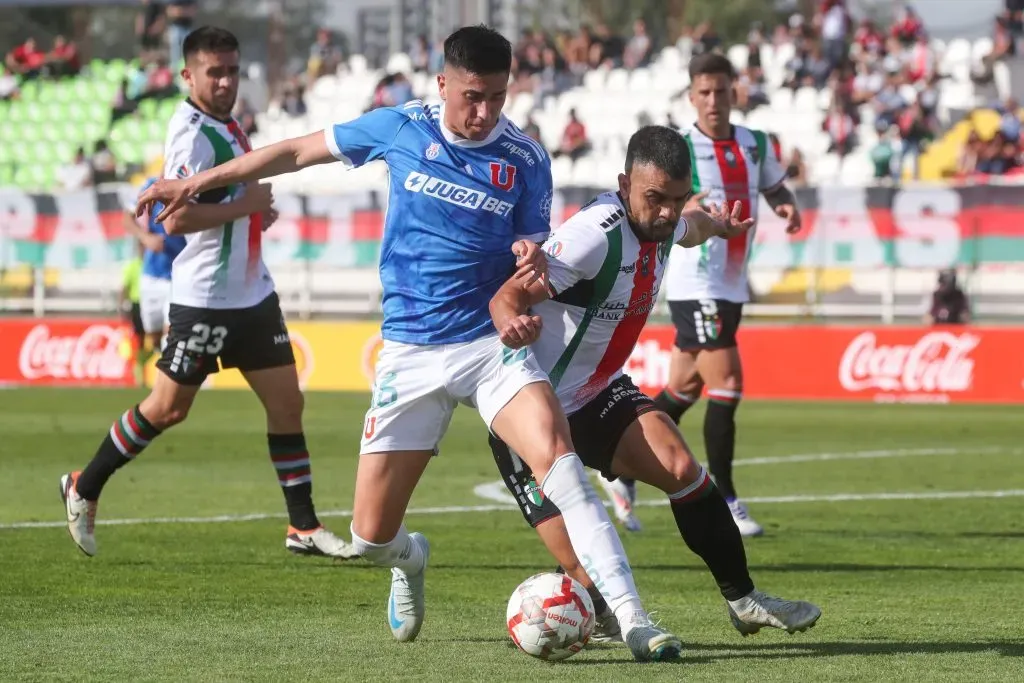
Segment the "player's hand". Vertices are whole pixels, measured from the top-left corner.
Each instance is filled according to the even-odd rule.
[[[136,207],[136,217],[140,217],[152,209],[153,205],[158,202],[163,205],[163,210],[155,217],[155,222],[161,223],[182,208],[195,193],[189,178],[184,179],[161,179],[156,181],[139,196]]]
[[[512,246],[512,250],[517,258],[516,263],[517,271],[514,277],[518,280],[522,280],[524,276],[528,276],[522,283],[525,288],[547,275],[547,260],[546,256],[538,244],[528,240],[518,240]]]
[[[148,234],[140,238],[143,245],[148,251],[155,253],[161,253],[164,248],[164,238],[162,235],[154,234]]]
[[[279,213],[276,209],[272,208],[267,211],[262,213],[262,230],[265,232],[274,224],[279,217]]]
[[[684,211],[696,210],[700,209],[705,210],[704,200],[709,196],[709,191],[702,191],[691,196],[684,206]]]
[[[718,225],[716,236],[726,239],[730,239],[744,233],[754,225],[754,218],[741,220],[743,207],[741,201],[735,201],[730,212],[727,204],[718,205],[712,203],[708,208],[708,212]]]
[[[786,232],[789,234],[794,234],[798,232],[802,229],[802,218],[798,208],[792,204],[783,204],[774,208],[775,214],[787,221]]]
[[[543,322],[539,316],[523,314],[509,319],[499,331],[499,338],[504,345],[511,349],[518,349],[529,345],[536,341],[539,337]]]

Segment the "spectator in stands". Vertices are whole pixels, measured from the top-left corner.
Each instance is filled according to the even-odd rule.
[[[143,7],[142,11],[137,15],[135,25],[135,32],[139,41],[140,49],[144,53],[159,49],[162,44],[164,32],[166,28],[166,20],[164,8],[161,2],[153,0],[141,0]]]
[[[182,45],[186,36],[192,31],[198,10],[198,0],[167,0],[165,9],[168,25],[169,63],[174,65],[175,70],[182,65]]]
[[[979,160],[982,154],[985,146],[977,130],[972,130],[958,158],[957,171],[957,175],[962,178],[967,177],[976,173]]]
[[[678,124],[675,120],[671,111],[666,114],[666,121],[665,125],[670,128],[677,131],[682,130]]]
[[[877,58],[882,55],[885,49],[885,36],[871,19],[865,18],[861,22],[854,36],[854,45],[859,56],[872,56]]]
[[[284,85],[281,108],[288,115],[292,117],[305,116],[307,109],[304,99],[304,86],[298,78],[292,78]],[[393,76],[389,77],[393,80]]]
[[[817,18],[823,50],[823,54],[831,69],[835,69],[847,59],[847,37],[850,30],[850,18],[844,0],[822,0],[819,18]]]
[[[936,67],[934,54],[929,44],[929,40],[926,34],[921,30],[914,45],[906,54],[906,74],[910,83],[914,84],[929,81],[934,73]]]
[[[900,71],[890,71],[886,74],[883,88],[871,99],[871,105],[875,111],[875,124],[878,131],[888,130],[892,126],[897,123],[899,116],[908,105],[899,92],[901,80]]]
[[[900,176],[909,159],[913,166],[912,176],[915,180],[919,177],[917,160],[924,149],[934,138],[938,131],[938,123],[926,115],[919,102],[915,102],[899,115],[898,125],[902,141],[902,151],[900,159]]]
[[[232,114],[247,137],[255,135],[258,131],[258,127],[255,118],[256,111],[252,106],[247,98],[239,96],[237,100]]]
[[[979,174],[992,175],[1002,175],[1019,166],[1019,155],[1017,146],[1012,143],[1007,142],[1001,133],[997,132],[990,141],[982,145],[978,155],[975,172]]]
[[[797,49],[797,53],[788,65],[788,75],[784,86],[795,90],[804,87],[811,87],[820,90],[826,86],[831,70],[830,64],[824,57],[820,44],[815,41],[807,44],[803,47]]]
[[[753,23],[747,37],[747,62],[746,67],[748,70],[755,69],[762,69],[763,65],[762,62],[761,53],[765,40],[763,32],[763,24],[759,21]]]
[[[20,98],[20,91],[18,87],[18,80],[16,76],[11,73],[3,73],[0,68],[0,101],[8,101],[15,100]]]
[[[766,90],[766,84],[763,72],[760,67],[751,67],[743,70],[736,82],[735,88],[737,109],[746,114],[760,106],[769,104],[769,99]]]
[[[905,5],[901,5],[896,12],[895,20],[891,29],[891,35],[897,39],[905,46],[911,46],[917,39],[924,29],[923,22],[912,7]]]
[[[129,80],[123,78],[115,93],[112,104],[111,125],[122,117],[134,112],[138,107],[138,101],[129,96]]]
[[[335,73],[342,60],[341,50],[334,43],[332,31],[321,27],[317,32],[315,43],[311,46],[309,57],[307,61],[307,73],[311,81],[326,75]],[[416,66],[416,57],[410,55],[413,59],[414,69]],[[429,52],[427,52],[424,59],[429,60]],[[420,36],[420,40],[426,41],[425,36]]]
[[[530,113],[522,129],[523,133],[543,146],[540,129],[533,117],[533,113]]]
[[[575,108],[569,110],[570,119],[563,133],[559,149],[554,152],[553,157],[569,156],[573,163],[589,152],[591,148],[591,144],[587,136],[586,129],[579,119]]]
[[[1018,102],[1015,98],[1011,97],[998,109],[1001,115],[999,130],[1008,141],[1016,143],[1020,141],[1021,133],[1021,121],[1019,113],[1020,106]]]
[[[81,68],[80,60],[77,47],[73,42],[69,42],[62,34],[55,37],[53,48],[47,57],[47,63],[52,76],[73,76],[78,74]]]
[[[694,56],[696,55],[720,51],[722,48],[722,41],[711,22],[705,21],[698,25],[693,34],[693,41],[692,52]]]
[[[876,67],[877,62],[871,59],[857,60],[856,67],[856,75],[853,80],[851,96],[851,100],[855,107],[870,103],[883,88],[885,84],[885,79],[883,75]]]
[[[991,83],[994,76],[994,64],[1007,57],[1012,57],[1016,55],[1016,40],[1011,29],[1012,19],[1005,13],[996,17],[993,33],[993,49],[981,58],[981,62],[972,69],[971,78],[974,83],[981,85]]]
[[[427,35],[421,33],[416,39],[410,49],[409,54],[414,73],[430,73],[433,49],[430,44]]]
[[[170,67],[167,56],[159,55],[147,70],[145,89],[140,98],[163,98],[178,97],[180,92],[175,82],[174,74]]]
[[[40,76],[46,61],[46,54],[39,50],[35,38],[29,37],[20,45],[12,50],[7,54],[5,62],[7,68],[10,72],[20,76],[26,80]]]
[[[937,287],[934,292],[926,298],[926,307],[927,311],[924,316],[924,322],[929,325],[956,325],[969,323],[971,318],[969,300],[966,294],[958,285],[956,270],[952,268],[939,271]]]
[[[841,99],[834,96],[821,128],[828,134],[830,141],[829,152],[837,154],[841,159],[848,155],[856,145],[855,123]]]
[[[90,187],[94,184],[92,168],[86,157],[84,149],[80,147],[76,152],[74,159],[70,164],[59,167],[56,172],[56,178],[61,189],[68,191],[73,191]]]
[[[648,64],[650,57],[652,46],[650,38],[647,33],[646,24],[642,19],[637,19],[634,23],[633,34],[625,46],[623,56],[623,66],[630,70],[644,66]]]
[[[554,48],[546,47],[542,53],[542,70],[533,76],[534,90],[534,108],[541,108],[546,98],[554,96],[560,92],[568,85],[565,81],[564,76],[566,72],[565,65]]]
[[[800,149],[794,147],[788,158],[784,161],[787,179],[790,186],[795,188],[806,187],[809,183],[809,179],[805,161],[803,154]]]
[[[610,31],[606,24],[600,23],[594,28],[593,39],[590,45],[589,63],[592,69],[601,67],[610,68],[621,66],[621,60],[624,47],[624,41]]]
[[[113,154],[109,149],[106,141],[102,140],[97,143],[91,162],[93,178],[93,182],[97,184],[113,182],[117,179],[117,165],[116,160]]]
[[[588,62],[592,37],[589,27],[584,25],[568,43],[565,50],[564,57],[569,70],[576,75],[582,75],[588,68]]]
[[[884,130],[880,134],[876,143],[869,152],[873,168],[873,180],[880,184],[891,184],[896,178],[894,161],[896,157],[896,150],[893,141],[895,137],[892,130]]]

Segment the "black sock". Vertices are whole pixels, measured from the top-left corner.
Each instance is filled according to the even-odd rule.
[[[699,486],[675,499],[670,498],[672,510],[680,533],[687,546],[704,561],[711,572],[723,596],[728,600],[736,600],[750,593],[755,588],[749,573],[742,538],[727,504],[706,473],[702,471]]]
[[[593,603],[596,615],[600,615],[608,610],[608,606],[605,600],[596,587],[588,591]],[[564,575],[566,570],[560,565],[556,568],[555,573]]]
[[[304,434],[267,434],[270,456],[276,470],[284,495],[291,526],[301,531],[306,531],[318,528],[320,523],[316,515],[312,498],[312,479],[309,455],[306,446]]]
[[[688,395],[679,394],[666,387],[658,395],[654,400],[655,406],[660,410],[668,415],[677,425],[684,413],[696,403],[696,398]]]
[[[737,496],[732,477],[732,466],[734,458],[736,428],[735,423],[735,416],[740,397],[738,393],[712,390],[710,395],[704,423],[704,437],[709,469],[722,496],[728,501],[734,500]]]
[[[114,422],[91,461],[78,477],[75,488],[79,495],[88,500],[98,500],[104,486],[115,471],[132,460],[148,446],[161,432],[146,420],[137,405],[127,411]]]

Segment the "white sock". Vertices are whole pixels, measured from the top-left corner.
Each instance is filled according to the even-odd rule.
[[[425,563],[425,558],[419,545],[411,541],[406,529],[403,524],[394,539],[385,544],[374,544],[359,537],[350,525],[350,531],[353,545],[362,557],[374,564],[382,567],[397,568],[408,574],[416,574],[423,570]]]
[[[634,612],[643,610],[624,549],[604,506],[600,501],[586,474],[582,463],[576,453],[569,453],[557,459],[541,484],[542,491],[560,510],[573,548],[582,565],[616,616],[625,636]]]

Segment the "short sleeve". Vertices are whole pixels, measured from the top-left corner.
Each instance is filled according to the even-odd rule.
[[[395,140],[401,127],[410,120],[404,113],[393,108],[380,108],[364,114],[353,120],[330,126],[324,131],[326,144],[334,157],[349,167],[358,167],[375,160],[382,159],[391,147]]]
[[[608,240],[603,230],[595,226],[580,221],[576,222],[570,221],[554,232],[546,243],[544,248],[548,262],[548,272],[549,292],[553,297],[564,292],[581,280],[589,280],[595,278],[603,265],[608,252]]]
[[[763,132],[758,131],[754,133],[757,142],[758,152],[762,160],[760,165],[759,188],[762,192],[767,192],[778,188],[786,179],[786,174],[776,153],[774,147]]]
[[[539,243],[547,240],[551,227],[551,210],[553,198],[553,184],[549,159],[546,154],[537,160],[528,179],[525,189],[519,198],[513,211],[513,215],[515,239],[526,239]]]
[[[184,179],[216,166],[216,154],[212,143],[200,129],[191,127],[185,129],[171,139],[165,156],[164,179]],[[220,187],[207,191],[195,198],[196,202],[205,204],[220,203],[231,194],[228,187]]]

